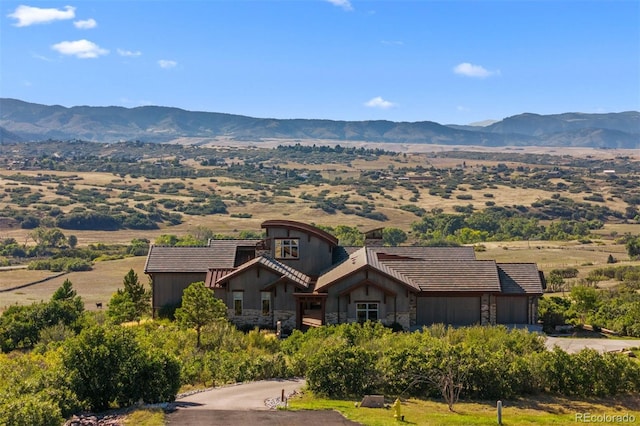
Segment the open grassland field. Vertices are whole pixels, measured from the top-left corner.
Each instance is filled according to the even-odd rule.
[[[209,148],[131,143],[123,145],[77,144],[52,143],[25,144],[13,149],[0,150],[0,161],[4,155],[5,170],[0,170],[0,213],[0,237],[27,241],[29,232],[23,222],[25,216],[31,216],[45,226],[54,226],[64,216],[97,212],[115,216],[152,216],[151,223],[124,223],[117,232],[102,232],[97,228],[77,227],[68,231],[77,236],[79,245],[99,242],[124,243],[142,234],[151,239],[163,233],[180,234],[200,225],[228,234],[243,230],[258,230],[263,219],[280,217],[331,226],[346,224],[365,230],[387,226],[408,230],[419,217],[417,212],[438,209],[449,214],[464,208],[478,211],[490,206],[509,206],[543,211],[553,195],[569,211],[572,203],[588,204],[610,223],[622,224],[630,218],[640,202],[640,163],[638,154],[631,151],[529,148],[488,149],[471,147],[461,148],[425,146],[420,153],[415,146],[392,144],[348,144],[351,148],[380,150],[349,152],[332,148],[306,152],[303,147],[284,149],[259,149],[254,146]],[[614,176],[605,174],[604,169],[617,170]],[[277,141],[267,141],[259,147],[268,147]]]
[[[423,426],[466,425],[497,425],[496,402],[479,402],[459,401],[454,407],[454,412],[449,411],[446,403],[428,400],[411,399],[402,401],[401,414],[406,417],[403,423],[393,418],[393,409],[359,408],[355,406],[356,401],[327,400],[304,394],[302,396],[290,399],[289,403],[290,409],[328,409],[337,410],[350,420],[369,426],[380,426],[404,424]],[[506,426],[547,425],[575,425],[577,416],[586,415],[597,416],[601,415],[634,417],[636,422],[640,421],[640,397],[636,396],[618,397],[614,400],[596,399],[580,400],[548,396],[534,396],[512,401],[503,401],[502,424]],[[613,423],[590,421],[596,424]]]
[[[139,275],[140,282],[146,284],[146,277],[144,273],[144,267],[145,257],[141,256],[109,261],[96,262],[91,271],[77,272],[71,272],[43,282],[30,286],[0,293],[0,312],[4,311],[7,307],[14,304],[27,305],[35,302],[48,301],[56,290],[68,278],[71,282],[78,295],[81,296],[87,310],[97,310],[96,303],[102,303],[105,310],[109,301],[118,288],[123,288],[123,279],[131,268]],[[17,270],[15,271],[0,271],[0,290],[4,290],[60,274],[48,271],[28,270]]]

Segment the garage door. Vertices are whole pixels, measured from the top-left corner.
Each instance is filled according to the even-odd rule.
[[[498,324],[528,324],[528,310],[527,297],[505,296],[498,296],[496,299],[496,320]]]
[[[418,325],[428,325],[438,323],[457,325],[466,325],[479,324],[481,321],[480,296],[470,296],[460,297],[454,296],[446,297],[417,297],[417,321]]]

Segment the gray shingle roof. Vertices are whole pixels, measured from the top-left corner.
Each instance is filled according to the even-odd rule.
[[[407,260],[384,260],[380,262],[387,267],[412,280],[419,287],[420,291],[431,292],[500,292],[501,288],[496,263],[491,260],[441,261]]]
[[[499,274],[502,287],[502,292],[506,294],[543,294],[543,287],[541,278],[536,263],[498,263]]]
[[[456,260],[474,260],[476,259],[473,247],[435,247],[413,246],[408,246],[386,247],[377,246],[375,247],[367,247],[371,252],[380,253],[389,256],[409,257],[411,258],[432,261],[445,260],[449,261]]]
[[[374,248],[370,247],[363,247],[350,254],[348,259],[320,276],[317,281],[315,289],[317,291],[324,290],[343,277],[352,273],[366,266],[392,277],[405,285],[419,291],[418,285],[413,282],[411,278],[404,276],[397,271],[386,267],[387,266],[378,261],[378,257],[379,247]]]
[[[234,265],[237,247],[253,247],[261,240],[212,240],[209,246],[188,247],[180,246],[158,246],[152,245],[149,250],[145,266],[145,273],[172,272],[201,272],[205,273],[212,268],[234,268]]]

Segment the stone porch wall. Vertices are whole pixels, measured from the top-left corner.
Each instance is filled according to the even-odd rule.
[[[269,315],[263,315],[261,310],[243,309],[243,314],[238,317],[233,309],[228,309],[228,320],[238,327],[248,327],[257,326],[267,328],[275,328],[277,320],[282,322],[282,328],[291,330],[296,328],[296,318],[295,311],[281,310],[272,311]]]

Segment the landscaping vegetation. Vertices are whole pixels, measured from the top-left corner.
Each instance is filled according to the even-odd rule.
[[[436,424],[493,424],[495,399],[509,400],[508,413],[521,424],[560,424],[587,399],[602,408],[601,398],[623,399],[640,391],[640,364],[633,358],[587,350],[574,354],[546,350],[540,335],[498,327],[447,328],[438,324],[415,333],[399,332],[372,323],[321,327],[279,341],[270,330],[239,331],[224,319],[224,310],[202,294],[203,286],[194,283],[172,320],[149,320],[149,290],[139,278],[143,260],[132,257],[146,255],[151,241],[160,245],[204,245],[212,238],[262,238],[259,222],[275,216],[313,222],[339,239],[341,245],[363,245],[363,231],[380,228],[383,244],[474,245],[479,256],[506,261],[537,261],[545,272],[549,291],[540,301],[540,317],[549,332],[559,325],[590,326],[622,335],[640,337],[640,255],[638,162],[626,157],[595,158],[523,153],[442,152],[437,154],[400,154],[376,149],[293,145],[269,149],[188,147],[130,142],[108,145],[51,141],[37,144],[1,145],[0,154],[6,170],[0,171],[0,266],[21,267],[20,275],[4,272],[1,290],[11,292],[11,302],[0,308],[0,424],[57,424],[79,410],[126,407],[142,399],[147,402],[172,400],[179,391],[264,378],[306,376],[310,391],[293,407],[337,408],[351,419],[369,424],[387,424],[387,420],[373,420],[374,413],[352,406],[367,392],[402,398],[408,421],[421,424],[420,412],[430,411]],[[83,273],[89,276],[91,295],[79,297],[74,286]],[[48,278],[50,291],[22,289],[14,289]],[[528,397],[550,401],[535,407],[525,404]],[[110,286],[94,285],[97,270]],[[602,174],[602,169],[616,170],[616,175]]]
[[[243,333],[224,319],[226,311],[218,307],[212,297],[202,297],[203,283],[194,283],[176,314],[178,321],[146,321],[118,326],[122,316],[107,312],[107,316],[86,312],[68,279],[55,293],[50,302],[10,308],[0,317],[0,337],[4,354],[0,356],[0,370],[5,379],[0,386],[0,421],[6,424],[23,424],[17,419],[28,418],[40,424],[59,424],[63,418],[82,409],[99,410],[116,407],[126,407],[140,400],[147,402],[171,401],[180,389],[279,377],[305,376],[310,390],[318,395],[341,399],[376,393],[402,398],[434,398],[444,400],[452,412],[459,398],[489,400],[540,394],[585,397],[608,397],[640,392],[640,363],[623,355],[585,350],[572,355],[558,349],[548,352],[540,335],[521,330],[508,330],[503,327],[471,327],[455,329],[437,325],[413,333],[397,332],[378,323],[348,324],[316,328],[304,333],[296,330],[285,340],[278,340],[273,333],[256,329]],[[125,289],[116,295],[123,295],[134,313],[134,293],[145,299],[131,270],[124,278]],[[121,314],[122,303],[115,303],[110,308]]]

